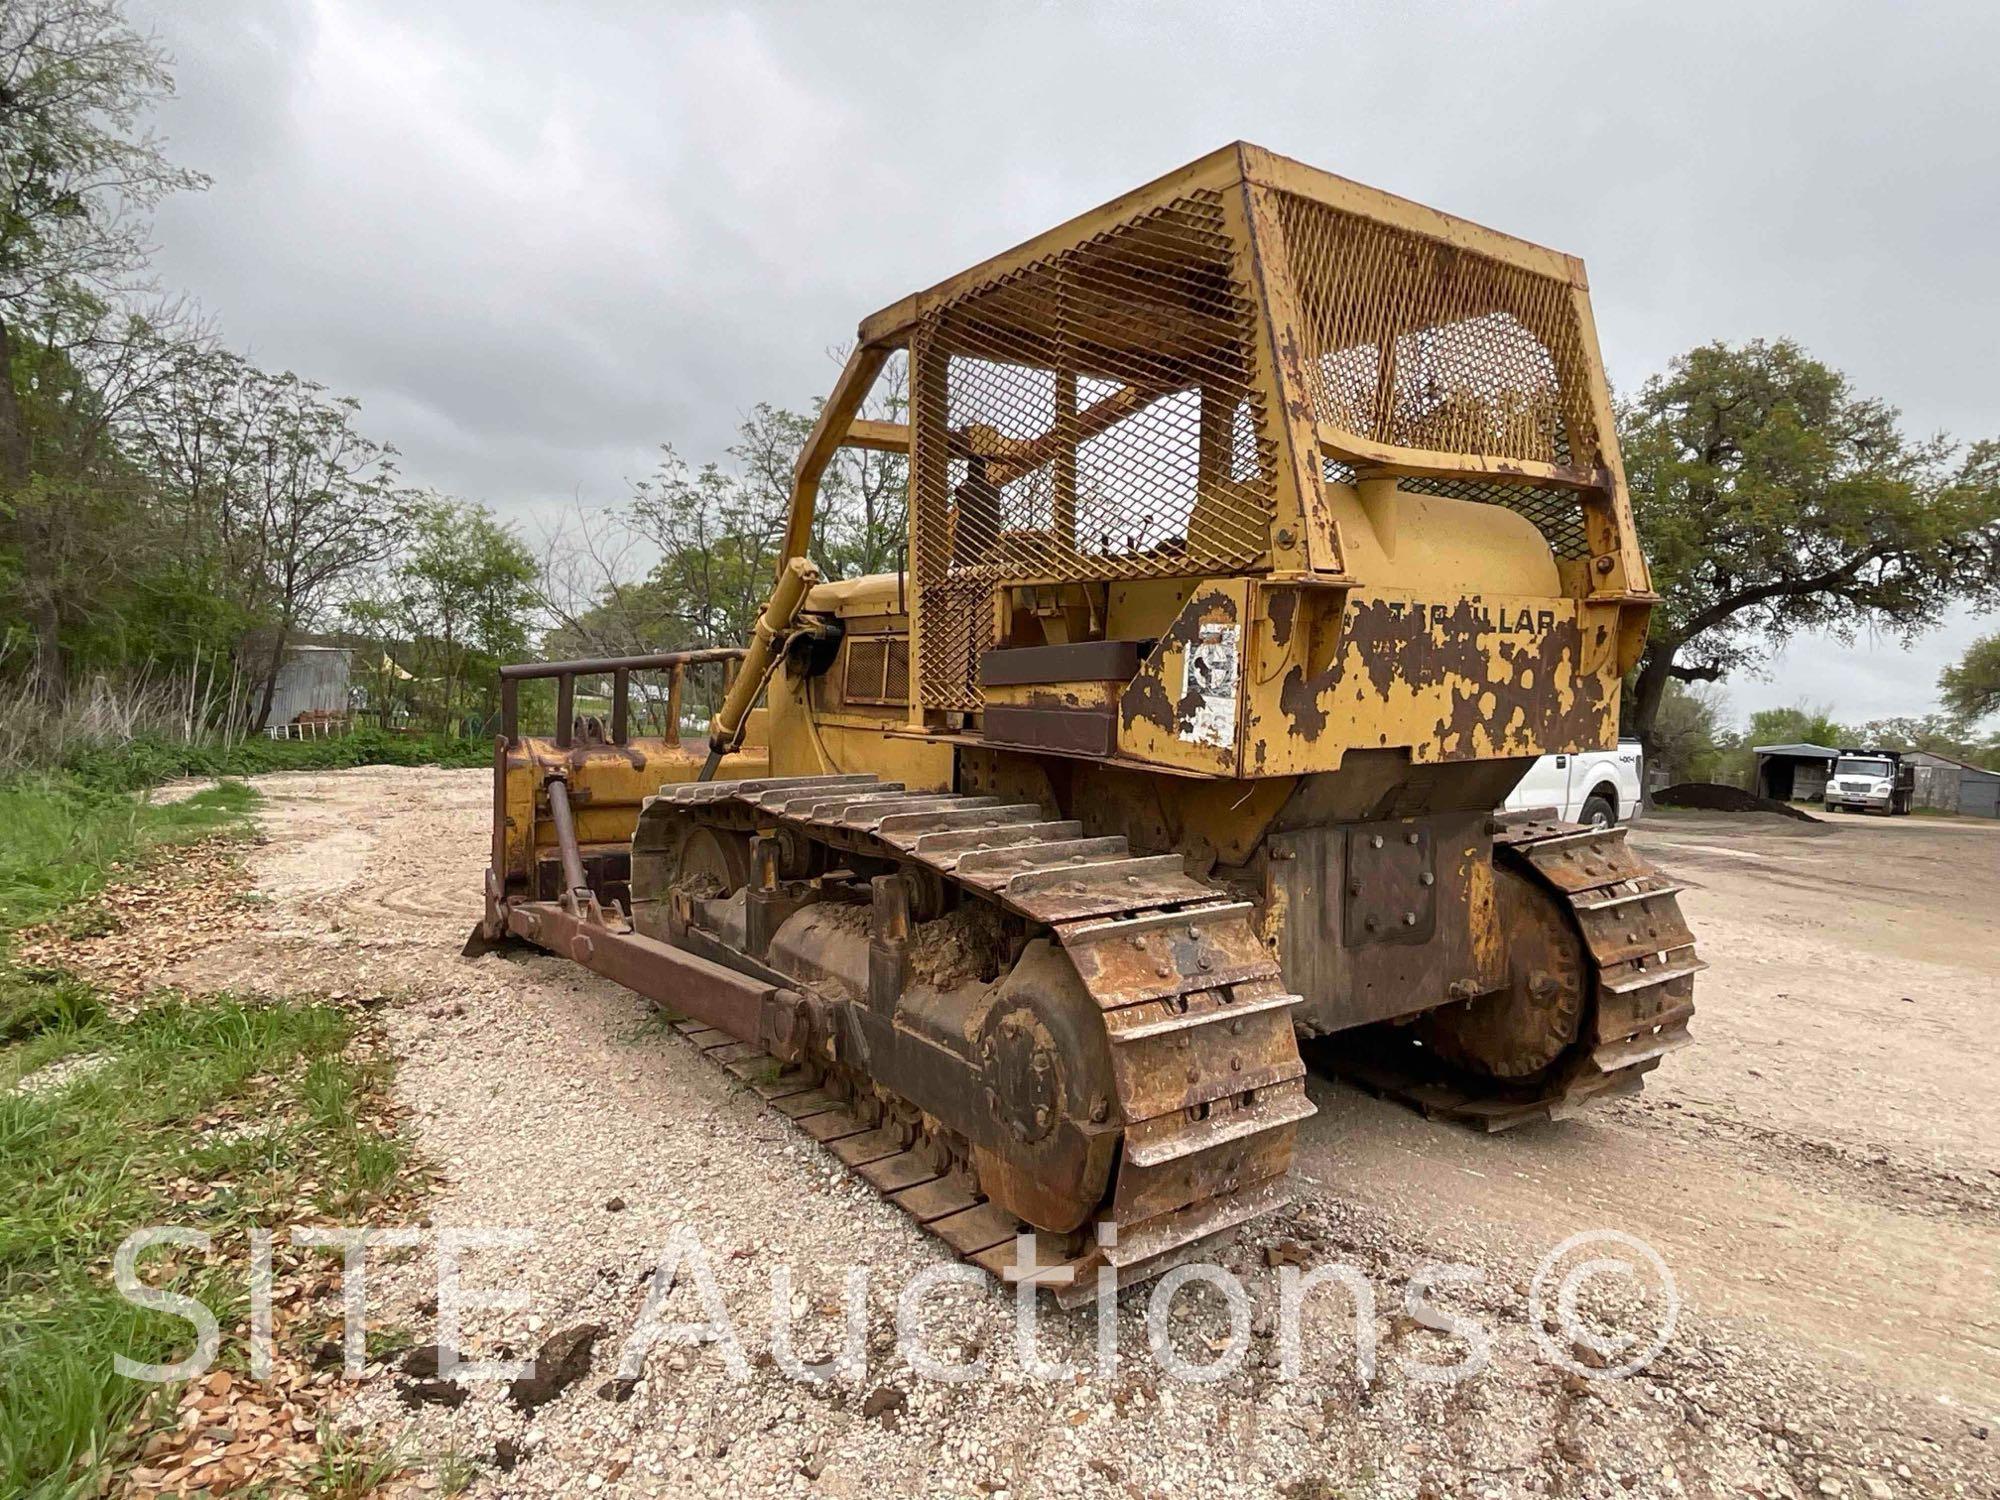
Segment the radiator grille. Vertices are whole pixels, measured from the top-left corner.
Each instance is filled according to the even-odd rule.
[[[992,590],[999,581],[1082,581],[1240,572],[1257,565],[1268,544],[1275,466],[1260,399],[1251,389],[1254,314],[1217,193],[1197,191],[951,302],[927,318],[913,339],[914,567],[921,589],[921,702],[930,709],[976,709],[976,657],[992,640]]]
[[[842,694],[844,702],[869,705],[906,706],[908,702],[908,637],[899,634],[869,636],[849,635],[844,644],[845,667]]]

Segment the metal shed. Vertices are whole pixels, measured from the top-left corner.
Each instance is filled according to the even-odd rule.
[[[1793,743],[1752,747],[1756,762],[1755,790],[1763,796],[1782,801],[1821,800],[1833,765],[1841,753],[1838,749],[1807,743]]]
[[[1974,768],[1966,768],[1962,775],[1960,787],[1960,812],[1964,815],[2000,819],[2000,773]]]
[[[302,715],[345,716],[349,713],[349,687],[353,652],[344,646],[300,643],[288,647],[278,673],[268,723],[275,728],[291,724]]]
[[[1927,751],[1912,751],[1903,758],[1915,768],[1915,805],[1969,816],[2000,817],[2000,772],[1990,771],[1950,757]]]

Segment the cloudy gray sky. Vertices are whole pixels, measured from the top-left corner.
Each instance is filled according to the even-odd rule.
[[[361,398],[370,431],[402,448],[409,478],[486,502],[530,527],[573,499],[615,501],[668,439],[693,458],[717,454],[754,401],[805,406],[832,381],[831,355],[865,313],[1231,139],[1243,138],[1586,258],[1612,378],[1630,386],[1696,341],[1789,334],[1904,410],[1911,428],[1999,436],[2000,5],[1967,3],[1362,3],[689,5],[459,0],[141,0],[135,10],[175,54],[180,95],[160,116],[177,158],[216,180],[158,215],[159,274],[201,300],[232,344]],[[1730,685],[1734,710],[1811,699],[1855,719],[1931,708],[1936,671],[1984,627],[1962,612],[1916,646],[1796,642],[1771,679]]]

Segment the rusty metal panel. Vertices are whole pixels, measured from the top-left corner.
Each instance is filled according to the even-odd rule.
[[[1117,724],[1115,712],[1109,708],[1051,708],[990,704],[984,712],[984,733],[986,740],[997,745],[1011,745],[1106,757],[1116,750]]]
[[[1461,595],[1446,597],[1402,589],[1354,589],[1291,602],[1255,633],[1244,741],[1247,771],[1264,775],[1335,769],[1348,748],[1406,747],[1417,763],[1453,763],[1607,747],[1616,741],[1619,696],[1617,612],[1547,595]]]
[[[1290,1017],[1293,997],[1283,993],[1263,995],[1234,1007],[1222,991],[1202,991],[1106,1011],[1106,1026],[1112,1041],[1112,1064],[1121,1105],[1133,1120],[1174,1113],[1249,1090],[1263,1089],[1304,1076]]]
[[[1191,1125],[1183,1115],[1138,1122],[1127,1129],[1125,1154],[1115,1189],[1114,1209],[1121,1219],[1141,1220],[1236,1191],[1238,1187],[1283,1174],[1288,1166],[1295,1142],[1296,1123],[1315,1113],[1301,1083],[1292,1082],[1237,1098],[1220,1099],[1195,1111],[1200,1119]]]
[[[1182,904],[1206,900],[1213,894],[1210,887],[1184,874],[1181,855],[1129,858],[1071,870],[1032,871],[1013,877],[997,896],[1006,905],[1035,920],[1051,924],[1110,914],[1142,906]]]
[[[1265,929],[1277,943],[1287,984],[1303,997],[1296,1019],[1306,1034],[1326,1034],[1409,1014],[1441,1002],[1458,986],[1470,994],[1500,983],[1505,950],[1495,941],[1490,846],[1483,833],[1484,814],[1454,813],[1372,826],[1356,841],[1340,826],[1309,828],[1271,836]],[[1423,857],[1410,863],[1408,889],[1429,893],[1434,905],[1430,941],[1396,941],[1408,905],[1395,898],[1392,877],[1380,892],[1352,895],[1351,853],[1357,841],[1366,856],[1415,851]],[[1376,894],[1383,924],[1375,935],[1351,926],[1356,911],[1376,912]],[[1431,872],[1435,884],[1426,888],[1415,876]],[[1413,831],[1420,836],[1417,847],[1404,842]],[[1385,839],[1382,851],[1370,847],[1377,835]]]
[[[1595,831],[1579,829],[1567,834],[1535,840],[1524,852],[1538,873],[1558,890],[1570,895],[1647,877],[1653,873],[1651,866],[1641,859],[1623,838],[1608,841]]]
[[[1675,900],[1679,887],[1662,883],[1658,889],[1575,900],[1573,908],[1587,943],[1600,964],[1616,965],[1693,946],[1694,938]]]
[[[858,1170],[860,1176],[885,1195],[897,1193],[920,1184],[931,1182],[941,1176],[926,1150],[914,1149],[861,1164]]]
[[[857,1167],[894,1157],[903,1151],[903,1140],[897,1131],[884,1127],[880,1127],[860,1134],[836,1141],[831,1146],[834,1155],[848,1166]]]
[[[929,1228],[961,1255],[971,1256],[997,1245],[1011,1242],[1022,1226],[1015,1216],[991,1203],[982,1203],[932,1222]]]
[[[1268,971],[1271,956],[1247,918],[1253,911],[1249,903],[1232,902],[1176,913],[1078,923],[1064,930],[1064,946],[1093,996],[1106,1008],[1117,1008],[1139,1001],[1243,982]]]
[[[1238,773],[1248,680],[1245,669],[1252,580],[1242,578],[1205,581],[1195,589],[1130,686],[1119,697],[1119,749],[1128,758],[1212,775],[1231,776]]]
[[[980,682],[986,688],[1015,685],[1129,680],[1137,671],[1142,657],[1140,641],[1106,640],[989,651],[980,658]]]
[[[927,1225],[950,1216],[971,1210],[982,1201],[958,1176],[941,1176],[892,1193],[891,1201],[922,1223]]]
[[[756,1042],[761,1032],[767,1002],[775,987],[666,943],[639,934],[612,931],[578,917],[552,903],[526,903],[509,908],[508,924],[518,936],[577,962],[638,993],[746,1042]]]
[[[1341,940],[1350,947],[1372,943],[1427,944],[1437,931],[1437,871],[1432,829],[1426,824],[1399,822],[1356,825],[1346,830],[1347,853]]]

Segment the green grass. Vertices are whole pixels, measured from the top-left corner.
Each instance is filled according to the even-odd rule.
[[[386,1082],[386,1062],[354,1059],[352,1014],[323,1002],[264,1002],[225,997],[166,999],[123,1024],[98,1018],[71,1028],[71,1049],[103,1061],[54,1089],[0,1094],[0,1493],[52,1497],[85,1490],[115,1456],[115,1440],[150,1388],[115,1374],[114,1353],[154,1363],[183,1358],[193,1344],[185,1321],[125,1303],[111,1284],[107,1269],[116,1247],[133,1229],[152,1224],[187,1225],[210,1232],[225,1263],[207,1266],[162,1251],[142,1264],[145,1280],[199,1297],[215,1309],[224,1329],[224,1361],[241,1364],[240,1327],[246,1294],[235,1270],[252,1226],[282,1229],[300,1212],[351,1213],[394,1183],[405,1161],[403,1143],[362,1121],[359,1101]],[[251,1128],[230,1136],[204,1132],[195,1122],[234,1102]],[[373,1462],[349,1453],[327,1477],[335,1493]],[[191,1181],[199,1186],[193,1201],[177,1201],[170,1187]]]
[[[93,1492],[118,1457],[121,1435],[152,1388],[116,1374],[113,1355],[159,1363],[183,1357],[193,1345],[186,1321],[127,1303],[111,1284],[111,1255],[132,1229],[159,1223],[209,1230],[217,1257],[161,1248],[141,1262],[142,1279],[207,1302],[224,1327],[223,1363],[242,1366],[240,1327],[247,1300],[239,1269],[252,1225],[279,1229],[302,1215],[352,1217],[396,1183],[407,1157],[402,1141],[362,1120],[359,1102],[386,1083],[389,1063],[355,1042],[353,1013],[306,999],[282,1003],[225,996],[159,997],[129,1021],[114,1020],[90,985],[62,972],[25,968],[10,959],[12,934],[40,921],[81,933],[101,918],[88,899],[119,878],[194,840],[246,831],[258,795],[235,780],[166,806],[142,802],[132,790],[169,775],[357,763],[370,749],[352,740],[257,746],[223,764],[170,763],[139,745],[97,762],[0,781],[0,1493],[45,1499]],[[325,1494],[361,1494],[389,1460],[349,1442],[329,1451],[311,1485]],[[93,1060],[58,1083],[21,1092],[16,1081],[66,1056]],[[232,1133],[207,1130],[196,1122],[233,1103],[246,1124]],[[436,760],[417,742],[402,742],[413,760]],[[192,1202],[176,1186],[196,1184]]]
[[[385,1449],[322,1423],[318,1434],[322,1456],[306,1478],[307,1493],[315,1500],[362,1500],[409,1467],[407,1448],[401,1443]]]
[[[99,891],[114,866],[135,864],[159,850],[247,827],[248,814],[259,799],[253,791],[239,782],[226,782],[175,804],[144,804],[126,792],[96,786],[68,773],[29,775],[0,784],[0,934],[45,919]]]
[[[88,985],[64,973],[23,968],[11,961],[11,934],[25,926],[53,919],[79,935],[104,919],[86,903],[121,871],[135,869],[179,846],[221,834],[247,833],[258,796],[241,782],[226,782],[175,804],[151,805],[123,792],[90,785],[67,773],[29,775],[0,783],[0,1087],[9,1087],[21,1075],[83,1048],[90,1030],[105,1016],[102,1001]]]
[[[437,1460],[434,1467],[441,1492],[448,1496],[461,1494],[476,1481],[480,1473],[480,1466],[475,1458],[455,1447],[447,1450]]]
[[[256,737],[226,746],[176,743],[143,737],[114,746],[92,748],[72,755],[62,768],[70,778],[96,789],[132,792],[185,776],[242,777],[276,771],[341,769],[366,765],[491,767],[494,751],[492,741],[437,734],[397,735],[367,728],[345,736],[303,741],[277,741]]]

